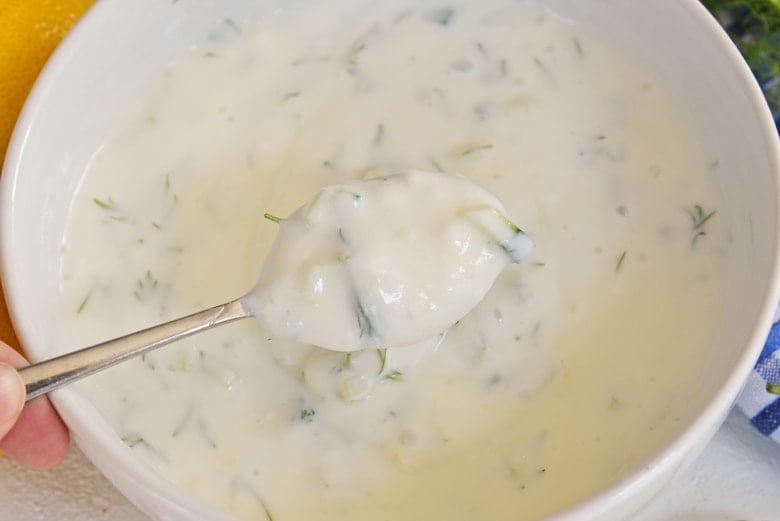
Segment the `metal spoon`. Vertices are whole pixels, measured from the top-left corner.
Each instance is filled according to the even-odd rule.
[[[243,303],[243,297],[232,301],[108,341],[22,368],[19,372],[25,384],[27,401],[65,385],[139,355],[200,332],[244,318],[252,317],[254,313]]]

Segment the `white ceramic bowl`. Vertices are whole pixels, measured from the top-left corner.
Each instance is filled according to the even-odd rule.
[[[654,70],[689,108],[706,148],[719,151],[721,165],[716,174],[736,218],[732,224],[733,246],[738,268],[728,274],[725,316],[705,368],[702,392],[712,398],[694,417],[686,419],[686,429],[632,475],[590,499],[554,517],[555,521],[622,518],[648,500],[672,475],[691,460],[710,439],[729,410],[758,355],[778,298],[778,178],[780,153],[773,123],[748,68],[719,26],[695,0],[655,0],[651,2],[553,0],[555,9],[597,27],[647,67]],[[117,100],[131,99],[154,81],[170,61],[206,35],[212,20],[246,15],[264,8],[264,2],[193,0],[181,2],[103,0],[90,10],[55,54],[38,81],[21,116],[8,153],[2,180],[1,255],[3,281],[16,329],[32,360],[46,358],[57,341],[59,322],[57,313],[59,257],[68,207],[84,167],[112,123],[128,108]],[[69,389],[56,392],[53,398],[80,448],[127,497],[151,517],[162,520],[235,519],[194,499],[157,476],[128,450],[89,403]]]

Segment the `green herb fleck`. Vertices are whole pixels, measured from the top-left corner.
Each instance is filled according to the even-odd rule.
[[[366,42],[361,40],[356,42],[351,46],[347,61],[348,65],[353,67],[358,64],[360,58],[360,54],[365,50],[366,46]]]
[[[547,69],[545,65],[540,58],[536,57],[533,57],[533,61],[537,68],[545,74],[549,74]]]
[[[114,203],[112,199],[110,197],[107,202],[97,198],[93,198],[94,203],[97,205],[101,208],[108,211],[114,211],[116,208]]]
[[[235,476],[230,482],[230,486],[235,490],[244,490],[252,497],[253,497],[258,504],[264,511],[267,521],[275,521],[267,505],[261,495],[248,483],[241,477]]]
[[[698,230],[703,227],[703,225],[715,215],[716,211],[714,210],[708,213],[704,211],[700,205],[695,205],[692,210],[687,210],[692,220],[692,230]]]
[[[766,391],[772,394],[780,395],[780,383],[768,383],[766,386]]]
[[[429,156],[428,160],[430,164],[434,167],[436,171],[441,173],[445,172],[445,170],[437,160]]]
[[[351,367],[351,360],[352,354],[351,352],[347,352],[344,357],[344,359],[342,363],[342,369],[347,369]]]
[[[710,212],[706,212],[701,205],[696,204],[692,209],[685,209],[691,219],[692,230],[694,234],[691,243],[691,247],[695,247],[698,239],[707,234],[703,227],[716,213],[716,209]]]
[[[358,325],[360,329],[360,338],[366,337],[369,338],[373,336],[374,332],[374,328],[367,311],[363,306],[363,305],[358,302],[356,307],[357,315]]]
[[[147,270],[145,276],[137,280],[137,288],[133,292],[134,296],[140,301],[143,301],[145,296],[149,294],[158,288],[159,282],[152,274],[151,270]]]
[[[84,310],[88,303],[91,295],[91,293],[87,293],[85,297],[82,300],[77,308],[76,313],[79,314]]]
[[[190,422],[193,415],[193,409],[194,408],[190,407],[182,418],[182,419],[174,429],[171,434],[172,437],[177,437],[183,432]]]
[[[625,250],[624,250],[619,257],[616,266],[615,270],[616,272],[620,271],[621,268],[624,262],[627,255],[627,251]]]
[[[284,221],[284,219],[269,213],[264,213],[264,218],[268,220],[277,224],[278,224]]]
[[[378,374],[382,374],[384,372],[386,364],[387,354],[387,350],[386,348],[376,349],[380,362],[380,367],[378,371]]]
[[[307,423],[311,423],[316,413],[313,409],[302,409],[299,414],[299,418],[302,422]]]
[[[114,201],[109,197],[106,201],[98,198],[93,198],[93,202],[101,209],[108,213],[108,218],[114,221],[124,221],[127,219],[120,213],[118,208]]]
[[[480,144],[474,144],[468,145],[461,150],[460,153],[461,156],[467,156],[480,151],[488,150],[493,148],[493,144],[489,143],[484,143]]]
[[[212,448],[216,448],[217,444],[213,437],[209,433],[206,423],[203,419],[199,419],[198,424],[197,422],[198,430],[204,439]]]
[[[138,445],[149,445],[140,435],[136,434],[130,434],[121,438],[122,440],[128,447],[133,448]]]

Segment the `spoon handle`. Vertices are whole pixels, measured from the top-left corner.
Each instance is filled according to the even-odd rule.
[[[232,301],[180,318],[86,348],[25,367],[19,370],[26,387],[26,400],[29,400],[126,360],[202,331],[240,319],[252,316],[251,311],[244,306],[242,299],[237,299]]]

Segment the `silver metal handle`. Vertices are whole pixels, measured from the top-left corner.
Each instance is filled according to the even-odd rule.
[[[236,300],[111,340],[22,368],[19,372],[25,384],[28,401],[36,397],[131,358],[161,347],[175,341],[205,330],[253,315],[243,304],[242,299]]]

